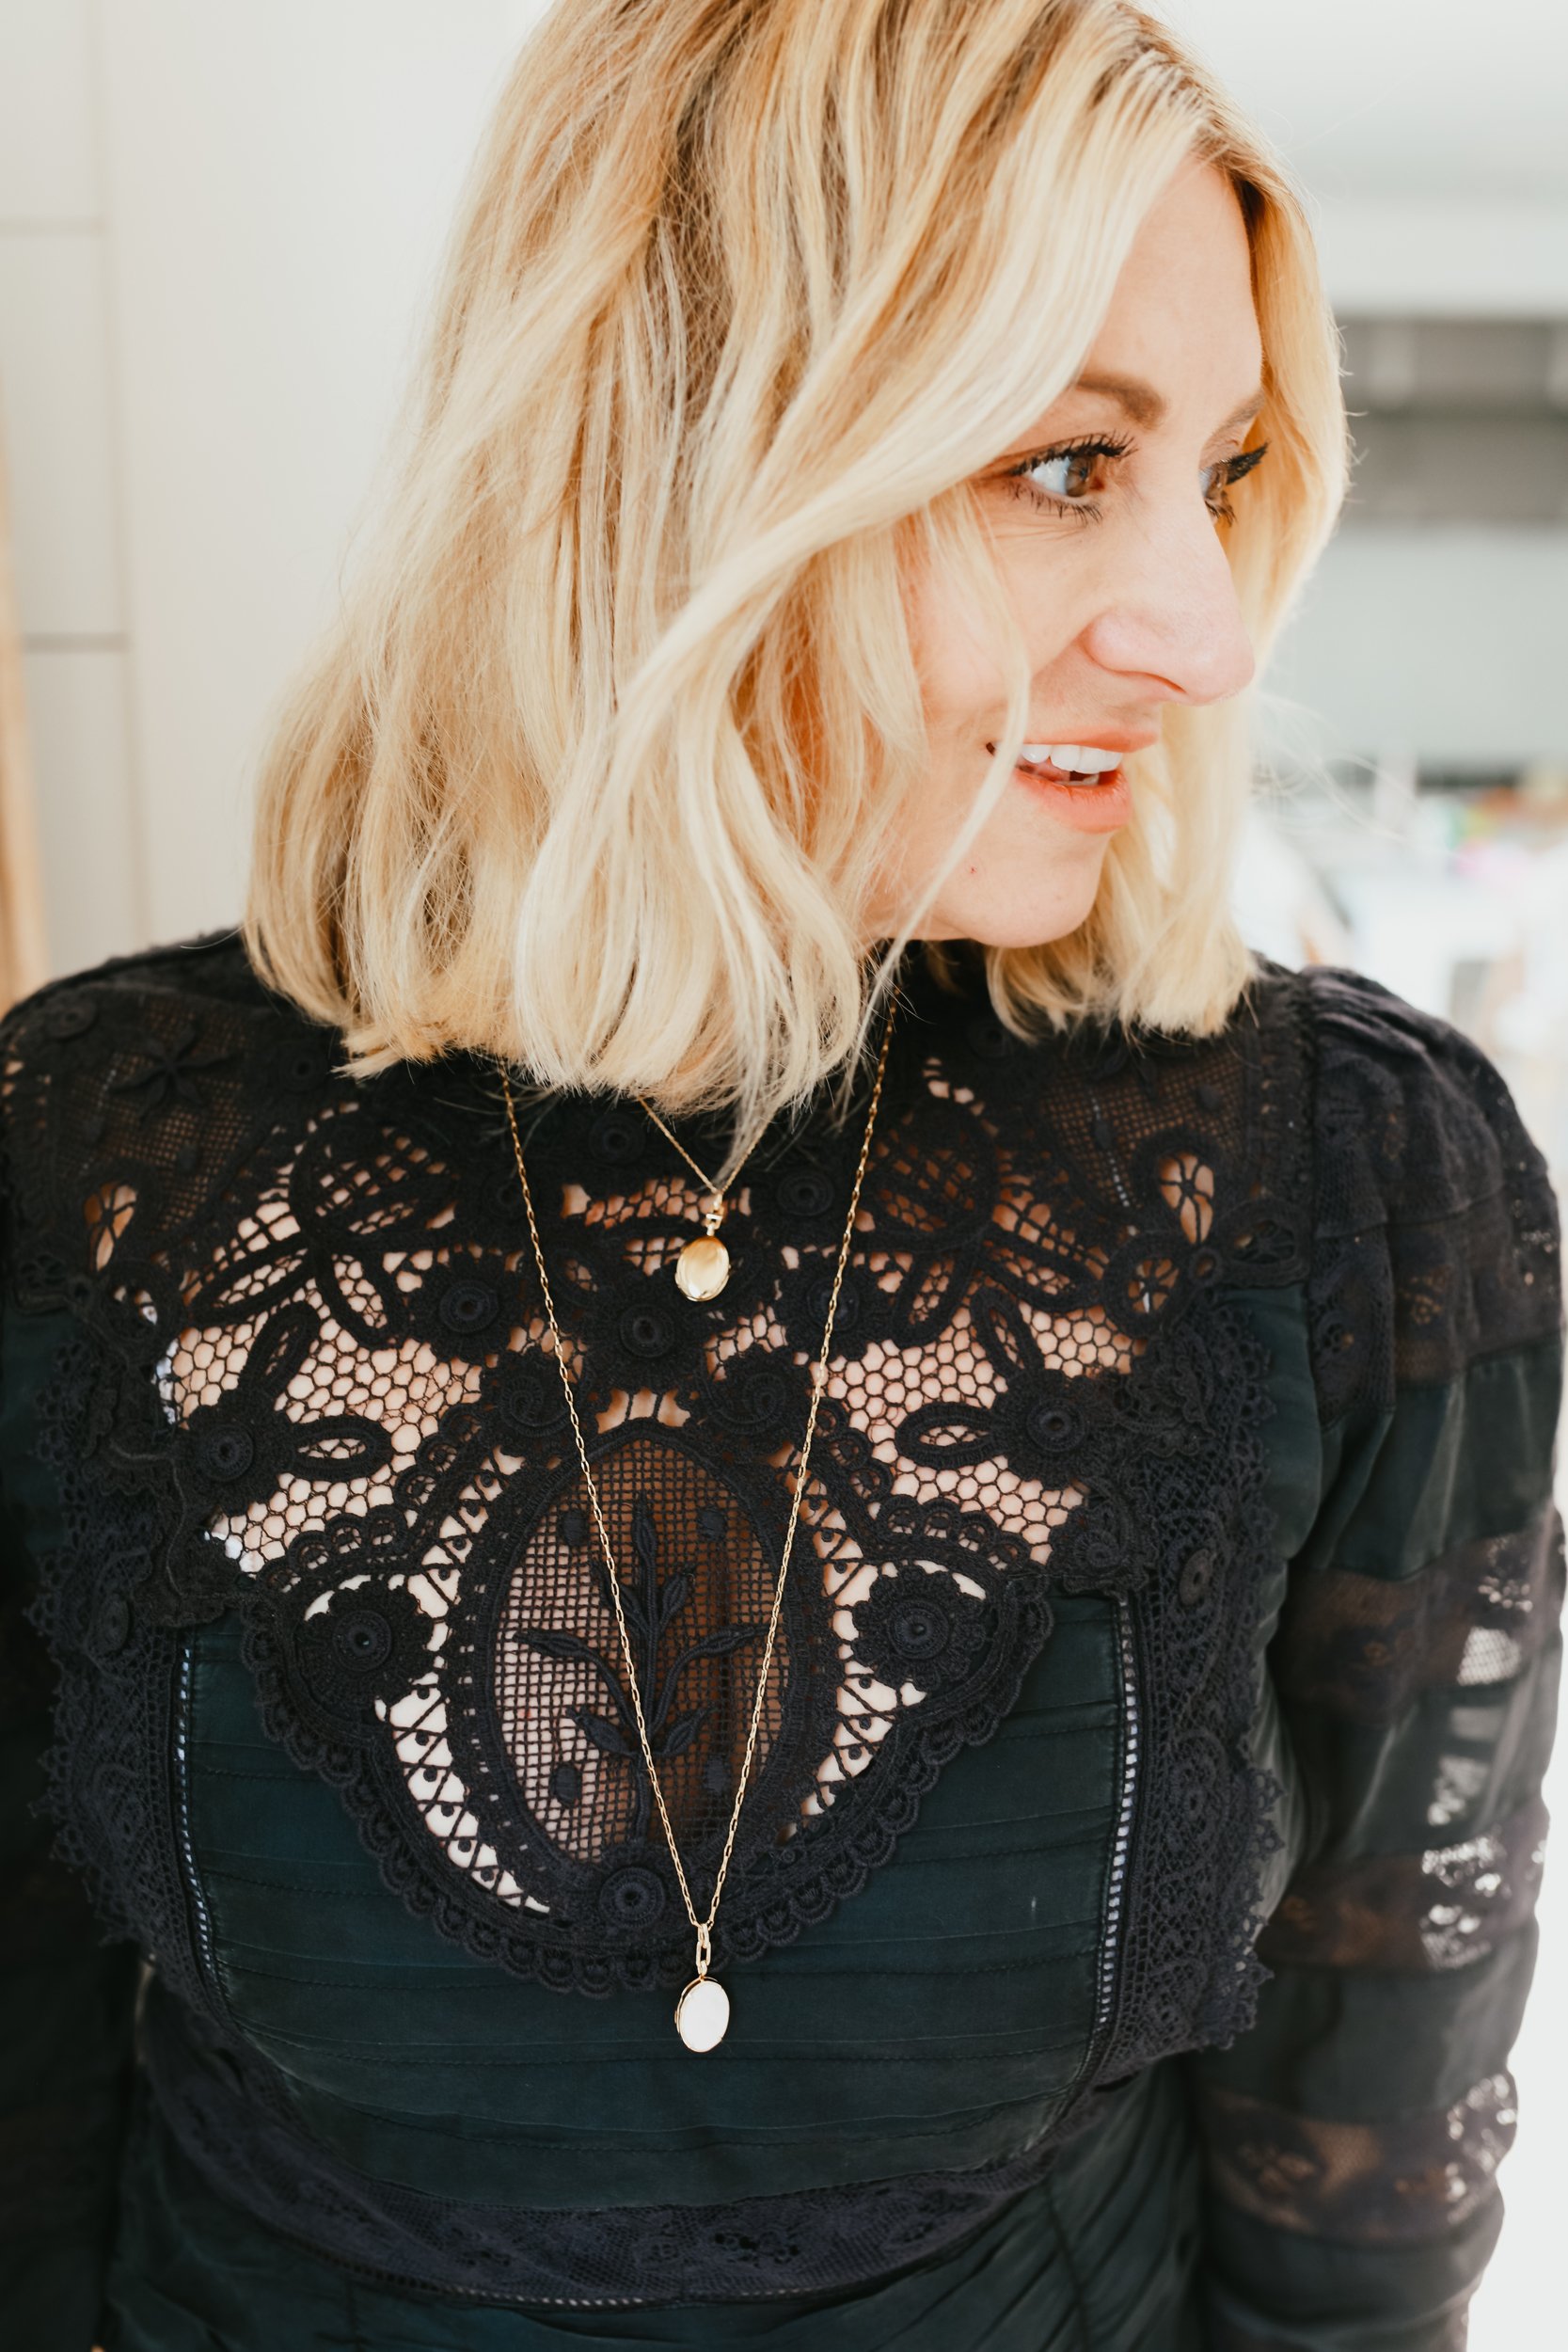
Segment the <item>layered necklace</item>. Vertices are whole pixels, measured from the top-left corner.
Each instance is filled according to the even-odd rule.
[[[729,2023],[730,2006],[724,1988],[710,1975],[712,1931],[729,1867],[752,1762],[821,1397],[828,1383],[831,1341],[880,1098],[896,999],[890,997],[864,1132],[830,1294],[820,1351],[810,1366],[811,1393],[803,1442],[737,1784],[705,1918],[698,1916],[652,1752],[639,1675],[622,1598],[622,1587],[585,1443],[546,1267],[524,1159],[509,1074],[503,1064],[501,1075],[508,1125],[557,1363],[609,1582],[641,1755],[695,1943],[695,1975],[682,1992],[675,2009],[675,2027],[688,2049],[711,2051],[722,2038]],[[677,1283],[687,1296],[700,1301],[718,1295],[729,1277],[729,1255],[717,1234],[724,1211],[724,1198],[676,1142],[705,1187],[705,1235],[686,1246],[674,1270]],[[667,1136],[670,1130],[649,1110]]]

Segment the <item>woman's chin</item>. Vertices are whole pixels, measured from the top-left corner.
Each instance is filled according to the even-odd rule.
[[[965,877],[960,892],[944,895],[938,912],[943,928],[932,935],[962,936],[994,947],[1028,947],[1065,937],[1084,924],[1093,908],[1103,861],[1102,851],[1089,860],[1072,860],[1067,870],[1058,870],[1034,889],[1022,882],[1018,871],[978,870]]]

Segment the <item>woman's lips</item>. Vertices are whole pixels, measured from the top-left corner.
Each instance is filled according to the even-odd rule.
[[[1048,762],[1037,765],[1018,763],[1013,777],[1042,803],[1053,817],[1074,829],[1088,834],[1105,834],[1118,829],[1130,820],[1132,811],[1131,789],[1121,764],[1096,780],[1073,784],[1064,771]],[[995,744],[987,747],[994,755]]]

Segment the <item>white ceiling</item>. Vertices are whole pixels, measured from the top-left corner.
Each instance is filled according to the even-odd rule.
[[[1154,8],[1204,52],[1233,93],[1253,110],[1308,183],[1324,198],[1468,198],[1568,204],[1568,7],[1563,0],[1153,0]]]

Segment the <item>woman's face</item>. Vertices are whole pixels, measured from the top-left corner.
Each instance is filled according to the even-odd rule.
[[[1255,669],[1224,552],[1222,511],[1244,437],[1259,408],[1261,358],[1243,217],[1231,185],[1213,167],[1191,165],[1180,173],[1141,227],[1079,381],[975,481],[1006,593],[1023,634],[1032,675],[1025,745],[1126,753],[1155,741],[1165,703],[1203,704],[1237,694]],[[1125,780],[1072,787],[1021,768],[920,928],[923,935],[1022,946],[1066,935],[1088,915],[1108,846],[1130,809]],[[910,619],[932,751],[931,765],[899,848],[904,863],[883,908],[883,925],[935,867],[971,803],[1006,720],[999,660],[963,597],[927,574],[911,588]]]

